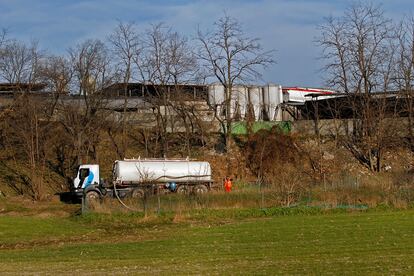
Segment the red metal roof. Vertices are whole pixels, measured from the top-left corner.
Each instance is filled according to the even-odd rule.
[[[289,90],[292,90],[296,92],[311,93],[328,94],[333,94],[336,92],[334,91],[324,89],[312,88],[292,87],[283,87],[282,89],[283,93],[288,93]]]

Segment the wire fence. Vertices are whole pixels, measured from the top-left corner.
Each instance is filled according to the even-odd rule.
[[[161,214],[167,212],[181,213],[190,212],[194,210],[238,208],[259,208],[309,206],[318,206],[326,208],[364,208],[373,207],[383,204],[398,207],[404,207],[414,204],[414,185],[410,184],[390,187],[382,185],[371,186],[362,184],[358,178],[347,176],[332,182],[328,182],[318,185],[312,185],[297,187],[270,186],[253,183],[235,183],[231,192],[225,192],[221,186],[201,194],[192,193],[182,194],[152,190],[137,198],[109,196],[90,202],[86,198],[82,200],[82,212],[102,212],[106,213],[117,212],[141,212],[146,215],[153,214]]]

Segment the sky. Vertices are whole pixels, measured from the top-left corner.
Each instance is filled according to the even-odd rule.
[[[329,15],[340,16],[353,1],[346,0],[221,0],[85,0],[0,0],[0,28],[7,28],[10,37],[25,41],[37,40],[41,48],[55,54],[64,54],[68,48],[90,38],[104,40],[117,24],[119,20],[127,22],[135,22],[140,30],[146,30],[150,24],[162,22],[192,39],[198,26],[203,30],[211,29],[214,22],[225,13],[238,20],[249,37],[259,38],[265,50],[275,50],[274,58],[277,62],[262,71],[263,77],[258,83],[276,83],[284,86],[325,87],[324,74],[321,70],[323,62],[320,58],[321,50],[314,42],[319,33],[318,27]],[[397,20],[405,16],[414,14],[414,0],[383,0],[371,2],[381,4],[388,17]]]

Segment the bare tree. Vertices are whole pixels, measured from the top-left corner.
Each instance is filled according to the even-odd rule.
[[[69,86],[72,80],[73,74],[73,69],[71,66],[70,62],[66,57],[62,56],[48,56],[41,64],[40,69],[40,73],[41,81],[46,84],[54,96],[58,97],[60,95],[67,95],[70,93]]]
[[[168,73],[171,77],[171,83],[175,85],[192,83],[200,81],[202,78],[198,65],[197,58],[186,37],[184,37],[178,33],[172,31],[168,34],[167,45],[168,49],[167,53]]]
[[[62,56],[48,56],[41,61],[39,68],[39,81],[43,84],[47,85],[47,89],[49,89],[51,96],[50,100],[51,104],[49,111],[51,116],[55,115],[57,106],[61,96],[66,96],[70,94],[69,88],[69,84],[71,83],[73,75],[73,71],[70,63],[68,59]]]
[[[127,23],[119,22],[117,26],[110,35],[108,39],[113,49],[111,49],[117,65],[117,70],[122,78],[123,86],[123,95],[124,99],[123,112],[121,119],[121,124],[120,124],[122,132],[121,141],[120,145],[117,144],[113,133],[113,128],[108,128],[108,132],[112,140],[115,144],[119,158],[124,158],[127,147],[127,140],[128,130],[126,116],[128,97],[128,86],[131,79],[134,75],[136,71],[134,60],[134,57],[139,56],[140,48],[141,47],[138,34],[135,27],[134,23]],[[116,126],[115,131],[118,129]]]
[[[46,96],[43,100],[44,107],[42,117],[43,123],[47,122],[46,126],[48,129],[43,128],[42,130],[49,134],[45,143],[48,148],[45,152],[47,154],[46,162],[49,169],[51,169],[67,180],[69,183],[73,173],[72,168],[77,165],[76,158],[73,158],[74,148],[69,146],[71,141],[68,136],[68,134],[63,128],[60,122],[64,116],[66,108],[65,101],[67,101],[70,91],[70,85],[73,80],[73,67],[69,60],[66,56],[61,56],[49,55],[42,58],[39,68],[39,81],[46,86],[47,91]]]
[[[107,50],[103,42],[99,40],[88,40],[72,48],[69,49],[70,60],[74,69],[74,77],[77,79],[72,88],[78,91],[78,94],[84,96],[96,94],[97,92],[101,92],[101,89],[110,83],[108,75],[110,74],[109,67],[110,62],[108,57]]]
[[[208,106],[206,106],[200,96],[195,96],[187,89],[191,87],[175,85],[173,92],[173,94],[169,101],[169,104],[176,118],[174,128],[177,127],[177,136],[182,137],[181,141],[183,141],[186,156],[192,156],[191,147],[193,143],[203,146],[205,145],[205,135],[209,130],[209,126],[207,121],[208,117],[206,114],[209,110]],[[194,86],[192,90],[197,90]]]
[[[153,25],[151,29],[147,30],[144,36],[143,47],[141,55],[137,56],[135,60],[141,79],[144,83],[148,84],[147,89],[151,87],[151,91],[146,91],[147,98],[152,105],[157,123],[157,136],[161,146],[161,156],[166,156],[168,152],[168,133],[172,132],[174,123],[174,111],[172,107],[177,102],[173,100],[180,96],[180,91],[179,87],[184,84],[194,81],[198,72],[196,59],[189,46],[186,38],[162,24]]]
[[[2,46],[3,46],[6,41],[7,43],[7,30],[3,28],[0,31],[0,53],[2,53]]]
[[[16,40],[9,41],[3,42],[2,53],[0,56],[0,72],[1,76],[6,82],[11,83],[35,83],[35,81],[38,76],[36,75],[41,55],[36,42],[33,42],[28,46],[25,44]]]
[[[341,18],[329,18],[321,28],[321,35],[317,42],[323,47],[323,57],[327,64],[325,69],[329,76],[327,82],[332,88],[347,94],[349,108],[352,110],[354,123],[353,131],[344,142],[346,146],[356,157],[360,161],[373,171],[381,171],[382,150],[386,145],[387,135],[385,131],[384,121],[386,114],[386,108],[387,102],[385,96],[391,89],[391,77],[393,73],[394,55],[394,48],[391,29],[391,21],[385,17],[380,7],[372,4],[357,3],[352,5]]]
[[[76,150],[76,159],[78,164],[91,158],[97,161],[97,155],[96,146],[99,140],[100,131],[106,123],[107,114],[105,114],[106,99],[103,93],[103,88],[108,86],[113,81],[113,75],[109,67],[110,63],[105,45],[100,40],[88,40],[68,50],[73,73],[73,77],[70,85],[74,91],[78,91],[78,95],[72,99],[72,102],[61,102],[60,108],[62,115],[61,123],[71,139],[71,143]]]
[[[13,111],[5,118],[6,126],[5,130],[7,137],[7,141],[8,147],[12,148],[17,160],[24,160],[28,165],[28,174],[23,169],[18,175],[22,179],[29,191],[29,193],[34,199],[39,200],[44,198],[45,179],[44,178],[47,165],[47,151],[49,146],[50,134],[51,120],[48,112],[49,102],[37,96],[30,95],[29,93],[25,93],[17,98],[13,106]]]
[[[408,119],[408,140],[410,148],[414,151],[414,101],[413,96],[414,74],[414,17],[409,17],[401,21],[398,27],[396,36],[397,40],[396,63],[396,70],[394,78],[397,87],[403,95],[404,101],[403,106],[406,107],[401,110],[402,115],[406,115]]]
[[[0,59],[3,60],[6,54],[6,50],[4,46],[8,41],[7,38],[7,30],[3,28],[0,32]]]
[[[162,23],[158,23],[147,30],[143,36],[143,45],[142,54],[136,57],[136,63],[138,67],[141,80],[156,84],[183,84],[190,83],[197,80],[198,74],[196,57],[189,44],[187,38],[181,35]]]
[[[231,107],[231,102],[233,87],[237,84],[242,84],[260,77],[259,69],[265,67],[274,62],[272,55],[272,51],[263,51],[259,39],[246,37],[239,22],[227,15],[225,15],[214,23],[214,31],[205,33],[198,29],[197,38],[201,45],[198,56],[201,61],[208,76],[214,78],[224,86],[225,90],[225,98],[224,102],[225,116],[224,120],[217,116],[222,125],[225,137],[226,150],[230,150],[232,117]]]
[[[50,108],[50,102],[47,98],[32,94],[32,89],[41,80],[40,75],[40,66],[42,55],[35,42],[28,46],[24,43],[13,40],[5,42],[3,55],[0,58],[0,72],[5,80],[10,83],[16,84],[16,88],[14,100],[12,107],[4,119],[4,129],[7,139],[6,143],[14,152],[15,156],[19,157],[28,164],[28,173],[21,172],[20,176],[34,199],[38,200],[43,198],[44,194],[44,175],[46,168],[46,164],[49,133],[48,129],[51,123]]]

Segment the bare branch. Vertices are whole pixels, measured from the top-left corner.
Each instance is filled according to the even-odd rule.
[[[231,109],[232,87],[237,84],[245,84],[250,81],[256,80],[261,77],[259,70],[274,62],[272,55],[274,51],[263,51],[258,39],[246,37],[238,21],[225,14],[224,16],[214,23],[215,31],[202,33],[199,29],[197,33],[197,38],[201,46],[197,55],[206,72],[206,77],[213,77],[221,83],[225,88],[225,103],[224,103],[226,115],[225,121],[226,125],[224,131],[226,139],[226,145],[228,148],[230,141],[230,132],[232,120]],[[221,123],[223,120],[217,116],[217,118]]]

